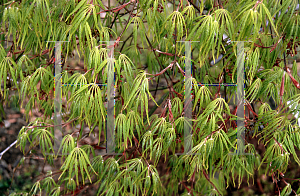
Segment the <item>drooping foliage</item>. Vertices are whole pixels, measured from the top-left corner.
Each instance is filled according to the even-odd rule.
[[[275,185],[280,180],[284,182],[284,188],[270,194],[289,195],[293,192],[300,195],[300,189],[292,189],[292,185],[299,186],[299,176],[282,177],[291,163],[299,166],[300,135],[299,128],[300,79],[296,61],[289,65],[288,59],[296,56],[299,43],[299,2],[295,0],[226,0],[184,0],[171,2],[163,0],[127,0],[123,1],[79,0],[40,0],[10,1],[4,0],[0,8],[1,31],[0,36],[0,94],[2,107],[14,96],[19,97],[20,107],[24,107],[28,120],[33,110],[40,110],[44,114],[20,130],[16,146],[26,155],[34,153],[50,165],[61,165],[56,171],[49,171],[36,181],[28,195],[42,194],[53,195],[78,194],[88,187],[95,187],[97,195],[226,195],[229,186],[239,187],[244,182],[252,184],[256,175],[264,174],[271,176]],[[62,105],[62,140],[56,138],[54,114],[55,106],[55,51],[56,41],[66,41],[61,43],[62,85],[61,89]],[[100,142],[108,142],[107,124],[109,92],[109,64],[114,64],[114,145],[116,154],[106,154]],[[224,84],[237,84],[238,43],[242,42],[244,49],[244,86],[245,100],[241,103],[237,99],[237,86]],[[191,66],[192,102],[187,104],[187,57],[185,45],[188,40],[191,44]],[[84,61],[83,69],[69,71],[68,62],[76,52]],[[237,119],[244,122],[244,137],[238,138]],[[93,134],[98,135],[98,143],[94,144],[85,142]],[[192,119],[186,119],[187,105],[192,104]],[[237,107],[244,103],[245,116],[238,116]],[[245,148],[242,154],[235,153],[242,142]],[[263,144],[264,152],[258,151],[258,144]],[[64,128],[68,125],[72,127],[73,132],[69,132]],[[269,103],[270,97],[275,103],[275,108]],[[89,128],[88,134],[82,129],[85,125]],[[190,137],[186,135],[186,129],[191,130]],[[57,141],[59,149],[53,149]]]

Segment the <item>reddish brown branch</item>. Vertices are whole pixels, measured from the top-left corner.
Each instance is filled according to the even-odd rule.
[[[206,173],[204,169],[202,170],[204,175],[207,180],[214,188],[217,192],[221,195],[221,194],[214,184],[210,181],[209,177]]]

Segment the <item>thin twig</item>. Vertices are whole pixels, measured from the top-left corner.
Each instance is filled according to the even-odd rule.
[[[118,10],[115,16],[114,17],[114,18],[109,28],[112,28],[114,23],[115,23],[116,20],[120,12],[120,10]],[[125,0],[124,0],[121,5],[122,6],[124,4]],[[124,8],[125,8],[125,7],[124,6]]]
[[[195,5],[191,0],[189,0],[187,1],[195,7],[196,10],[197,8],[197,12],[198,10],[200,14],[201,12],[200,8]]]
[[[206,170],[202,170],[204,175],[207,180],[214,188],[217,192],[221,195],[221,194],[214,184],[211,182],[208,176],[205,171]]]
[[[123,41],[123,43],[121,47],[120,51],[121,53],[126,43],[129,39],[131,36],[132,38],[133,32],[125,39],[127,40]]]
[[[14,141],[14,142],[3,151],[0,153],[0,161],[2,158],[3,154],[4,154],[17,143],[17,140]]]
[[[151,40],[149,40],[147,35],[145,35],[147,41],[151,48],[151,50],[152,50],[159,65],[162,70],[164,70],[163,65],[162,67],[161,63],[158,58],[157,54],[156,54],[152,45],[150,41]],[[173,86],[174,85],[170,86],[169,82],[166,77],[164,73],[163,75],[164,77],[170,90],[170,92],[173,92]],[[171,78],[168,72],[166,72],[169,78],[170,80]]]

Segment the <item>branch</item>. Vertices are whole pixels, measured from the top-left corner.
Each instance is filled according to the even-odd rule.
[[[200,14],[201,12],[200,8],[195,5],[191,0],[189,0],[187,1],[195,7],[196,10],[197,8],[197,12],[198,10]]]
[[[3,151],[0,153],[0,161],[2,158],[3,154],[4,154],[17,143],[17,140],[14,141],[14,142]]]
[[[193,173],[193,175],[191,177],[192,184],[191,185],[191,192],[192,196],[193,196],[193,189],[195,181],[195,180],[196,166]]]
[[[96,13],[97,15],[101,13],[109,12],[113,11],[111,12],[117,12],[125,8],[125,6],[129,5],[131,3],[135,2],[135,0],[132,0],[120,6],[116,7],[112,9],[100,11],[101,12]]]
[[[205,171],[206,170],[202,170],[205,177],[214,188],[217,192],[221,195],[221,194],[216,187],[210,180],[208,176]]]
[[[120,40],[120,39],[125,31],[127,26],[128,26],[129,22],[131,17],[130,17],[132,14],[134,10],[134,8],[133,8],[130,13],[130,16],[129,16],[126,24],[121,33],[115,42],[116,43],[112,46],[115,47],[117,44],[118,46],[118,44]],[[133,0],[128,3],[134,2],[136,1],[134,0]]]
[[[290,185],[291,187],[291,184],[287,183],[283,177],[282,180],[286,185]],[[298,194],[292,189],[291,189],[296,196]]]
[[[280,148],[283,154],[284,152],[285,154],[285,150],[283,149],[281,144],[273,137],[274,140]]]
[[[259,117],[258,116],[253,109],[254,109],[254,106],[252,110],[252,107],[247,101],[247,105],[246,105],[248,109],[252,112],[255,117]]]
[[[1,160],[3,155],[11,148],[16,144],[18,140],[15,140],[14,142],[3,151],[0,153],[0,160]],[[31,126],[26,128],[31,129],[38,127],[47,127],[45,128],[50,127],[54,127],[59,125],[50,125],[46,126]],[[78,118],[76,118],[68,122],[61,126],[63,127],[69,124],[75,120]]]
[[[161,63],[158,58],[157,54],[156,54],[154,49],[150,41],[149,40],[147,35],[145,35],[147,41],[151,48],[151,50],[152,50],[159,65],[162,70],[164,69],[162,65],[161,64]],[[174,85],[170,86],[169,82],[166,77],[164,73],[163,75],[171,92],[173,92],[172,89],[173,91],[173,86]],[[170,74],[169,76],[168,72],[166,72],[169,78],[170,79],[171,79]]]
[[[293,77],[289,69],[290,68],[287,68],[287,72],[291,79],[295,87],[300,90],[300,85],[297,80]]]
[[[172,68],[172,66],[173,66],[175,62],[173,61],[170,65],[165,68],[160,72],[156,74],[152,74],[150,75],[155,75],[149,80],[151,80],[155,77],[160,75],[164,73],[167,69]]]

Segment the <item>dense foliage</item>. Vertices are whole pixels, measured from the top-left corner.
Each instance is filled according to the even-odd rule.
[[[252,184],[255,175],[264,173],[272,178],[276,187],[271,194],[286,195],[300,193],[299,184],[296,174],[283,177],[289,165],[295,162],[299,167],[300,132],[297,116],[300,99],[300,88],[296,60],[291,66],[287,59],[296,55],[299,42],[299,0],[205,0],[172,1],[158,0],[103,1],[97,0],[17,0],[4,2],[0,8],[1,31],[0,60],[1,107],[17,96],[28,117],[31,110],[38,110],[44,114],[20,130],[17,145],[26,156],[37,157],[51,165],[60,164],[60,170],[49,171],[35,181],[29,195],[46,193],[50,195],[78,194],[87,187],[95,187],[99,195],[224,195],[229,186],[240,187],[242,182]],[[62,128],[63,139],[58,150],[54,148],[55,134],[54,116],[55,56],[55,41],[70,41],[61,43],[62,83],[73,85],[62,86]],[[243,41],[245,56],[245,99],[244,103],[245,115],[241,117],[245,124],[245,137],[239,141],[236,128],[237,110],[236,85],[217,85],[228,83],[237,84],[237,41]],[[101,143],[106,143],[108,87],[102,84],[109,82],[108,71],[111,60],[115,69],[115,141],[117,154],[104,154]],[[184,41],[191,41],[192,55],[192,121],[185,119],[185,80],[186,62],[185,45]],[[69,70],[68,62],[77,52],[84,61],[83,70]],[[188,141],[183,132],[187,122],[191,122],[192,138]],[[245,154],[234,154],[238,142],[245,143]],[[98,135],[98,144],[83,142],[94,134]],[[186,143],[193,143],[189,153],[183,153]],[[257,151],[258,144],[263,144],[265,150],[262,154]],[[113,47],[113,59],[108,57],[108,52]],[[270,98],[275,101],[276,108],[269,105]],[[84,133],[83,126],[89,126],[89,133]],[[64,129],[71,124],[73,133]],[[279,180],[284,183],[283,188],[277,186]],[[255,143],[250,143],[250,138],[256,138]],[[10,193],[16,195],[27,193]]]

